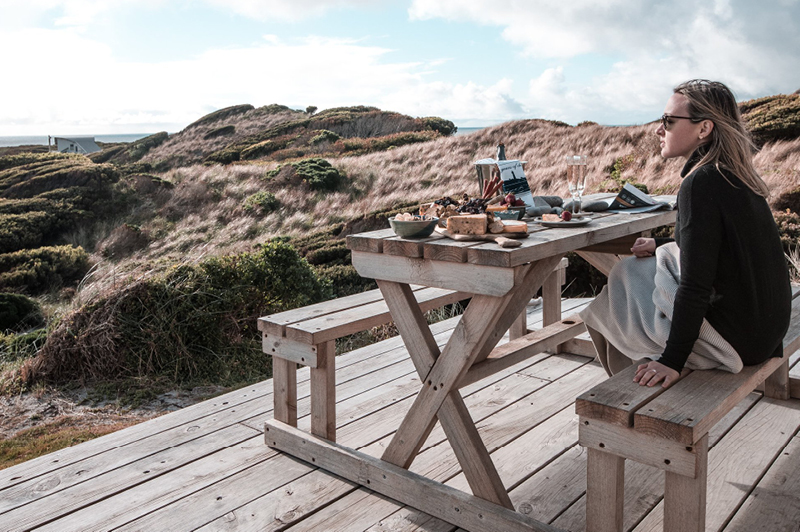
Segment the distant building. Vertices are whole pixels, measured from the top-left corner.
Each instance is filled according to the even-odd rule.
[[[54,137],[55,143],[56,151],[63,153],[80,153],[87,154],[101,151],[101,149],[95,142],[94,137],[72,137],[70,138]]]

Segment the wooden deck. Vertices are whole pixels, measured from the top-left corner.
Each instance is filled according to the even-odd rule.
[[[263,441],[263,423],[272,416],[272,381],[266,381],[97,439],[0,471],[0,530],[100,531],[111,530],[173,531],[195,530],[310,531],[453,531],[457,528],[342,480],[326,472],[269,449]],[[564,530],[584,531],[585,451],[577,445],[577,417],[574,412],[574,398],[606,376],[603,369],[588,357],[571,354],[540,355],[461,391],[517,510]],[[707,530],[754,532],[800,532],[800,400],[774,401],[754,392],[711,432]],[[337,437],[342,443],[378,457],[419,390],[416,372],[398,337],[337,357]],[[663,472],[629,462],[626,471],[626,530],[661,531]],[[410,469],[467,491],[468,487],[438,425]],[[298,370],[299,426],[308,430],[308,368]],[[448,338],[456,320],[448,320],[432,327],[441,345]],[[568,316],[588,300],[564,300],[564,316]],[[541,322],[541,309],[529,307],[529,327]],[[800,364],[795,364],[792,375],[800,377]]]

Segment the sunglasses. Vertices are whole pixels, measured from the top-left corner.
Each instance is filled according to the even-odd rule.
[[[669,130],[671,125],[673,124],[675,119],[687,119],[693,122],[699,122],[703,120],[702,118],[698,118],[679,116],[663,114],[660,118],[661,123],[665,130]]]

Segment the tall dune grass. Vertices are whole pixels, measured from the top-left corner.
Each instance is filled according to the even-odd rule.
[[[621,178],[645,184],[651,193],[675,193],[680,185],[681,161],[662,159],[653,124],[624,127],[608,127],[591,124],[574,127],[542,120],[526,120],[507,123],[464,136],[440,138],[426,143],[399,147],[380,153],[330,159],[331,163],[346,175],[346,182],[335,192],[316,192],[294,184],[266,178],[277,163],[258,161],[220,166],[193,165],[168,171],[160,176],[174,184],[152,219],[141,223],[142,229],[155,236],[147,247],[128,258],[111,263],[101,257],[90,285],[96,282],[105,287],[119,283],[122,276],[176,262],[195,262],[203,257],[249,251],[255,245],[275,236],[300,236],[374,211],[386,209],[398,204],[428,201],[443,196],[477,195],[478,189],[474,161],[494,155],[497,143],[504,142],[508,158],[526,160],[526,175],[534,194],[566,196],[564,156],[581,153],[589,157],[589,193],[601,190],[616,167]],[[767,143],[755,157],[755,165],[772,191],[771,198],[800,184],[800,139]],[[272,192],[280,205],[275,211],[268,213],[246,208],[247,198],[260,191]]]

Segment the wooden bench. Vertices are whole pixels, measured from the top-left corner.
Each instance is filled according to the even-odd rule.
[[[800,299],[795,287],[790,328],[784,340],[783,357],[770,359],[758,366],[746,366],[738,375],[720,370],[695,371],[684,370],[680,379],[669,388],[640,386],[632,381],[637,365],[632,366],[579,396],[576,401],[576,411],[579,416],[579,443],[587,449],[587,481],[586,514],[587,532],[618,532],[623,530],[624,471],[625,458],[665,470],[664,515],[664,530],[668,532],[703,532],[705,527],[709,430],[751,392],[761,388],[767,397],[786,399],[797,396],[797,385],[789,377],[789,356],[800,348]]]
[[[376,289],[259,318],[258,327],[262,334],[262,350],[273,356],[274,418],[292,426],[297,427],[297,364],[310,366],[311,433],[335,442],[336,421],[335,416],[335,340],[391,322],[391,315],[380,291]],[[561,287],[565,281],[566,258],[558,266],[542,286],[543,302],[543,324],[548,325],[561,320]],[[470,298],[472,294],[437,288],[412,287],[418,303],[423,312]],[[512,340],[528,334],[526,317],[524,311],[508,331]]]

